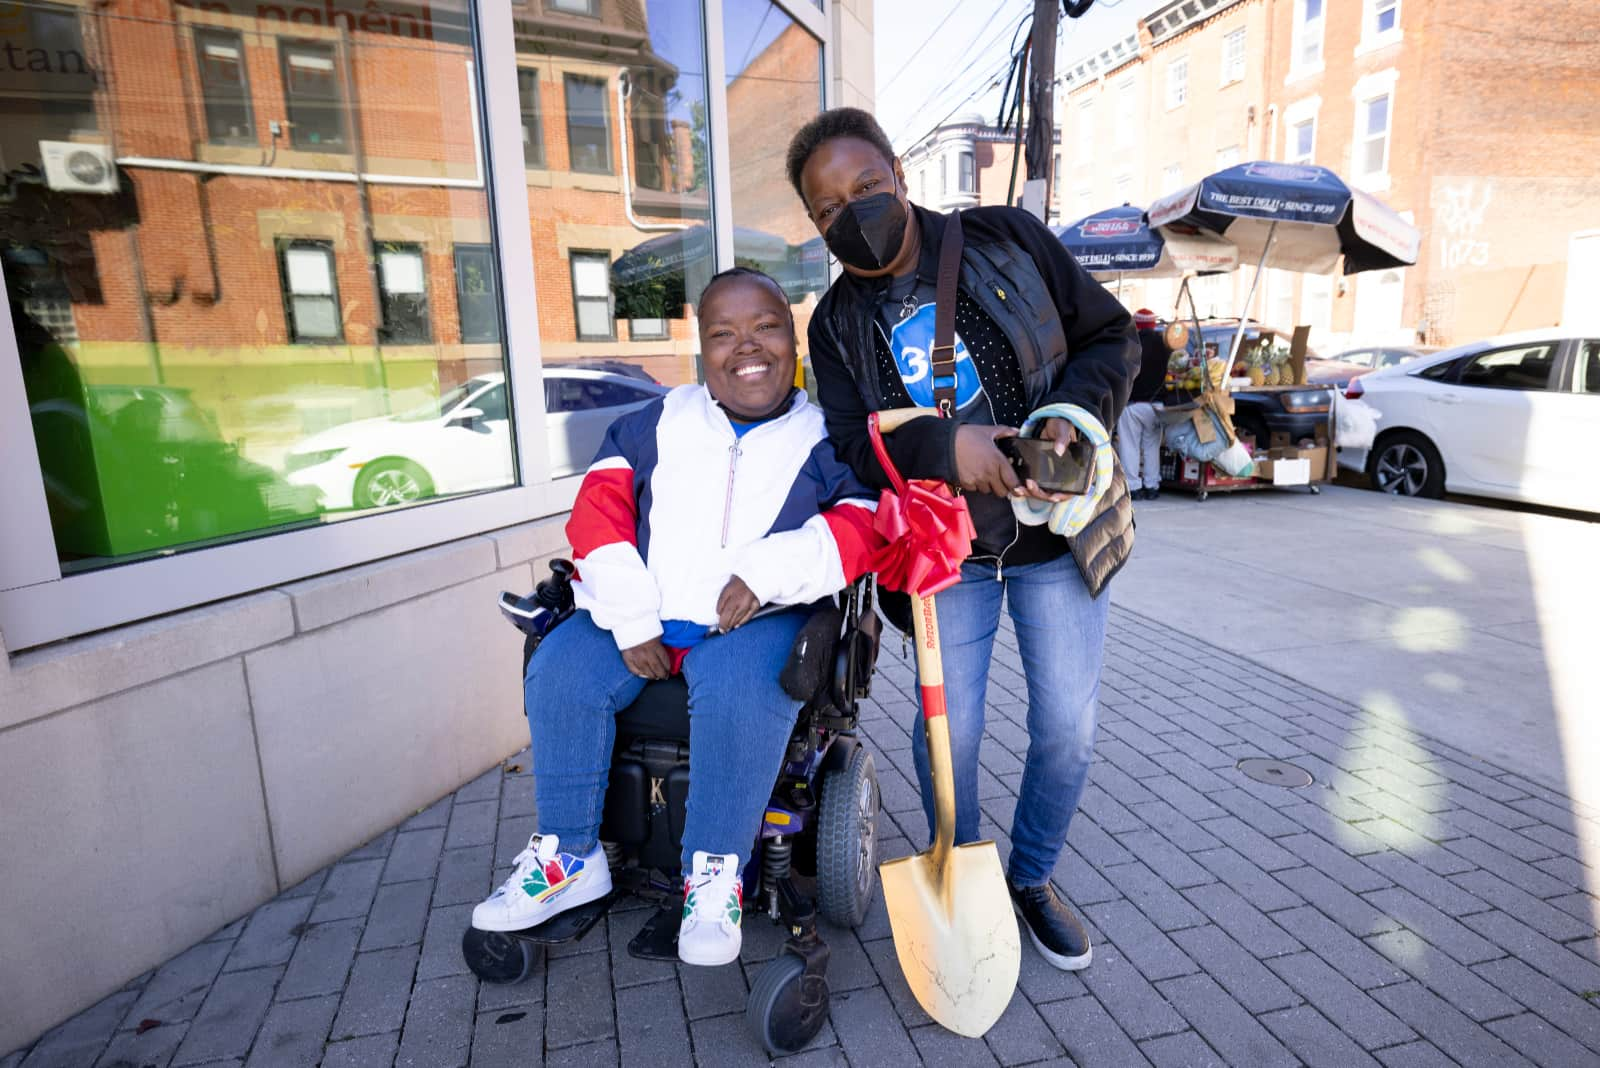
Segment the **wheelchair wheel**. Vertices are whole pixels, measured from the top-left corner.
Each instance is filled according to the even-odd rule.
[[[760,972],[748,997],[746,1018],[767,1051],[774,1056],[796,1053],[805,1048],[820,1031],[828,1016],[829,989],[825,978],[818,976],[808,979],[804,976],[805,963],[791,952],[782,952]]]
[[[877,881],[877,821],[880,797],[873,756],[864,746],[856,746],[844,768],[826,774],[821,785],[821,802],[817,830],[817,876],[818,910],[825,920],[852,929],[861,924],[871,903]]]
[[[462,940],[463,957],[470,970],[483,981],[495,984],[513,984],[521,982],[529,976],[538,962],[541,950],[529,943],[505,933],[483,931],[470,926],[464,932]]]

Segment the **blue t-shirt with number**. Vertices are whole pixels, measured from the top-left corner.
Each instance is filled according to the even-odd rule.
[[[956,398],[958,417],[967,423],[1020,426],[1029,414],[1020,367],[1011,345],[987,313],[964,293],[959,291],[955,319]],[[914,275],[895,280],[881,292],[877,349],[880,384],[886,407],[934,405],[931,360],[936,318],[936,288],[931,281]]]

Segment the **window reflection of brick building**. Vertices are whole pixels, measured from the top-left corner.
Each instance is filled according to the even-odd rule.
[[[1263,159],[1324,165],[1411,218],[1424,232],[1417,265],[1347,278],[1268,272],[1257,316],[1279,327],[1310,323],[1314,347],[1394,343],[1454,343],[1560,321],[1570,241],[1593,226],[1600,208],[1600,182],[1586,163],[1600,147],[1600,106],[1593,73],[1600,57],[1600,6],[1564,4],[1560,49],[1531,29],[1548,21],[1548,6],[1532,0],[1208,0],[1151,4],[1136,36],[1065,64],[1058,109],[1069,154],[1064,194],[1071,219],[1126,200],[1141,205],[1232,163]],[[1201,313],[1235,314],[1251,271],[1201,284]],[[1171,306],[1172,284],[1133,282],[1124,296],[1132,305]]]

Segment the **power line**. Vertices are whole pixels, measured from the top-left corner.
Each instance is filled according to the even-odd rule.
[[[960,7],[960,0],[952,0],[950,10],[923,42],[913,50],[908,60],[891,77],[887,83],[876,91],[880,95],[885,94],[890,87],[909,69],[915,64],[921,52],[936,36]]]
[[[999,23],[998,30],[980,48],[976,49],[973,57],[966,66],[949,79],[938,89],[928,94],[928,99],[936,99],[952,91],[953,87],[971,72],[985,56],[989,49],[1010,29],[1014,32],[1031,14],[1031,8],[1014,27],[1007,23]],[[941,125],[980,92],[997,84],[1000,77],[1012,62],[1012,56],[1006,55],[1002,67],[993,73],[980,77],[980,82],[939,120],[926,128],[929,132]],[[920,142],[926,131],[911,143]],[[914,128],[907,125],[902,130]],[[990,84],[982,84],[985,78]]]

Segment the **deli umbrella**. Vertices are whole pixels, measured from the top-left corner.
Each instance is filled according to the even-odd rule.
[[[956,1034],[975,1038],[986,1033],[1003,1014],[1016,989],[1020,968],[1020,937],[997,848],[991,840],[955,846],[955,791],[934,594],[957,583],[975,533],[966,502],[941,481],[904,481],[883,447],[882,435],[915,418],[939,416],[934,408],[909,408],[870,414],[869,431],[874,450],[893,486],[880,499],[874,525],[889,543],[874,563],[881,585],[910,593],[923,716],[935,810],[935,839],[924,852],[881,864],[880,876],[898,960],[910,990],[931,1018]]]
[[[1236,245],[1242,260],[1256,260],[1257,267],[1240,320],[1247,320],[1263,269],[1269,267],[1311,273],[1331,273],[1342,259],[1345,275],[1414,264],[1420,248],[1420,231],[1381,201],[1349,185],[1331,170],[1319,166],[1258,161],[1229,167],[1153,203],[1146,214],[1148,226],[1164,235],[1214,234]],[[1235,331],[1229,366],[1237,352],[1244,330]]]
[[[1232,271],[1238,265],[1238,251],[1231,241],[1208,231],[1158,232],[1146,223],[1144,210],[1127,204],[1100,211],[1051,230],[1075,259],[1099,281],[1120,280],[1123,273],[1134,273],[1153,278],[1174,277],[1190,273],[1203,274]]]

